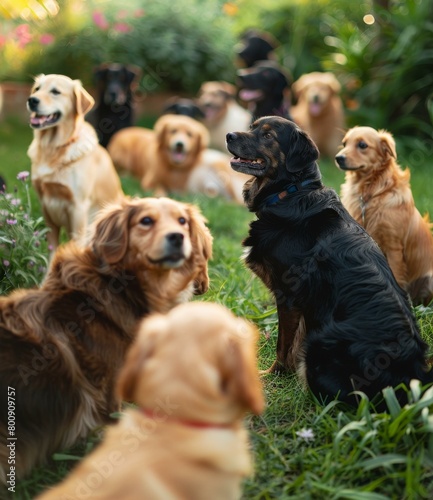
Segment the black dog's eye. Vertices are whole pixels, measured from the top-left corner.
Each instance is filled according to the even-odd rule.
[[[187,222],[186,218],[182,217],[181,216],[178,220],[181,225],[185,225]]]
[[[154,222],[154,221],[151,217],[145,216],[147,217],[143,217],[140,221],[140,225],[141,224],[145,226],[151,226]]]
[[[61,92],[55,88],[52,88],[50,92],[55,95],[57,95],[61,94]]]
[[[368,144],[361,140],[360,142],[359,140],[358,146],[360,149],[364,149],[368,148]]]
[[[264,138],[268,139],[272,139],[273,137],[273,135],[269,132],[265,132],[263,135]]]

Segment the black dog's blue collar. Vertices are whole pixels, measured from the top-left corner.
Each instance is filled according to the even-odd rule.
[[[302,190],[302,188],[320,180],[320,178],[316,178],[314,179],[308,179],[302,182],[288,185],[282,192],[268,196],[261,204],[262,207],[267,207],[272,205],[283,199],[290,194],[297,192]]]

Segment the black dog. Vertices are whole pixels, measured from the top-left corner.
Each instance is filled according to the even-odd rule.
[[[188,116],[199,121],[203,120],[205,118],[205,114],[203,110],[193,99],[182,98],[175,96],[168,99],[165,103],[163,109],[162,114],[170,114],[183,115]]]
[[[236,157],[231,160],[232,169],[254,176],[244,186],[245,204],[259,218],[251,223],[249,237],[242,243],[250,249],[246,258],[247,265],[259,276],[276,298],[279,326],[276,363],[267,371],[298,370],[305,375],[309,386],[315,395],[325,401],[335,397],[347,402],[356,403],[356,396],[350,394],[355,390],[363,391],[371,398],[387,386],[395,386],[415,378],[425,383],[433,381],[432,372],[428,372],[425,356],[427,346],[422,340],[406,294],[398,285],[384,256],[377,245],[361,226],[355,222],[342,205],[336,193],[323,185],[317,162],[319,151],[309,136],[292,122],[278,117],[266,117],[254,122],[247,133],[236,132],[227,134],[227,148]]]
[[[255,118],[273,115],[281,116],[285,118],[290,118],[289,109],[289,93],[292,82],[291,76],[274,61],[260,61],[250,68],[241,69],[237,71],[240,89],[239,96],[242,100],[250,103],[249,109]]]
[[[240,59],[242,66],[247,67],[253,66],[256,62],[272,58],[274,50],[278,47],[278,42],[268,33],[252,29],[246,31],[240,36],[240,41],[235,48],[237,57]]]
[[[141,71],[137,68],[118,64],[103,64],[95,69],[94,77],[97,89],[96,105],[94,109],[87,115],[86,120],[90,122],[96,130],[101,145],[106,147],[114,133],[123,128],[132,126],[134,122],[132,95],[132,84],[139,75]]]

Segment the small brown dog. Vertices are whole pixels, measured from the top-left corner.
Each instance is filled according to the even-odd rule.
[[[291,114],[295,122],[303,129],[308,132],[318,147],[321,154],[328,157],[333,158],[338,150],[343,134],[345,121],[343,105],[339,94],[341,90],[341,86],[335,76],[331,73],[312,72],[312,73],[302,75],[292,86],[293,93],[297,99],[297,104],[291,107]]]
[[[208,129],[210,134],[210,146],[226,153],[226,134],[234,129],[247,131],[251,123],[252,119],[251,113],[239,105],[236,101],[237,90],[235,86],[223,81],[210,81],[202,84],[199,90],[197,102],[205,112],[205,117],[204,122]]]
[[[342,201],[349,212],[367,231],[376,241],[386,256],[398,284],[408,291],[414,304],[428,304],[433,296],[433,238],[427,216],[424,219],[416,208],[410,187],[410,169],[402,170],[396,161],[397,157],[395,141],[390,133],[383,130],[377,131],[370,127],[354,127],[348,131],[343,140],[343,148],[335,157],[337,166],[346,172],[346,178],[341,190]]]
[[[114,392],[114,383],[126,351],[134,338],[138,321],[153,311],[163,313],[191,297],[192,293],[201,294],[208,289],[207,260],[211,257],[212,239],[202,216],[195,207],[168,199],[144,198],[114,204],[101,212],[92,228],[88,245],[81,247],[73,241],[59,248],[54,256],[45,281],[39,289],[14,291],[9,297],[0,297],[0,375],[4,389],[9,386],[16,391],[15,405],[16,435],[20,438],[15,457],[16,478],[24,477],[37,463],[43,463],[54,451],[67,448],[98,426],[110,420],[110,414],[119,410],[119,401]],[[4,444],[8,435],[7,400],[5,396],[0,403],[0,438]],[[9,449],[4,445],[0,450],[0,483],[5,482],[8,465]]]
[[[74,470],[63,483],[41,495],[38,500],[90,498],[94,499],[163,500],[187,499],[192,500],[235,500],[241,497],[241,481],[253,471],[247,433],[242,424],[245,413],[249,411],[259,415],[263,410],[264,398],[256,364],[257,331],[254,326],[234,316],[225,308],[217,304],[192,302],[177,307],[165,316],[155,315],[142,322],[135,342],[128,355],[118,383],[120,398],[136,401],[139,409],[129,409],[119,423],[109,428],[102,444]]]
[[[82,86],[80,80],[73,80],[66,76],[53,74],[37,76],[27,104],[30,115],[30,125],[34,131],[34,138],[28,150],[28,155],[31,160],[32,181],[40,199],[46,224],[51,230],[48,234],[48,241],[54,250],[59,242],[60,229],[64,226],[70,238],[74,238],[84,233],[88,223],[105,203],[119,201],[123,194],[118,176],[107,152],[99,145],[96,133],[90,124],[84,121],[84,116],[93,106],[94,100]]]
[[[157,195],[164,195],[168,193],[202,193],[208,196],[220,196],[242,203],[241,186],[246,179],[239,180],[239,174],[235,174],[230,167],[230,157],[226,154],[216,150],[207,149],[209,135],[205,126],[194,119],[183,115],[166,114],[157,120],[153,130],[137,127],[131,127],[120,131],[114,135],[108,146],[108,150],[116,166],[141,180],[141,184],[144,190],[152,190]]]

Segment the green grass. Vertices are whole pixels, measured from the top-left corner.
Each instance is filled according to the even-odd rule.
[[[399,409],[391,390],[385,394],[390,410],[389,414],[376,414],[364,399],[356,410],[334,402],[324,408],[302,387],[295,375],[268,375],[263,379],[268,407],[262,417],[247,417],[246,424],[250,431],[255,461],[255,477],[245,482],[244,499],[366,499],[433,499],[433,397],[432,390],[420,395],[417,387],[411,388],[411,404]],[[238,315],[254,321],[261,331],[259,350],[259,367],[268,367],[274,359],[277,330],[277,323],[273,300],[260,281],[246,269],[240,259],[242,252],[241,241],[246,235],[252,215],[243,207],[217,200],[195,196],[184,199],[198,204],[208,219],[210,228],[214,236],[214,257],[210,265],[211,286],[209,292],[200,300],[215,301],[225,305]],[[31,139],[31,132],[27,127],[15,122],[0,124],[0,174],[5,175],[10,187],[14,187],[17,172],[31,167],[25,153]],[[99,440],[97,431],[88,441],[78,448],[57,455],[49,467],[39,468],[28,479],[20,481],[15,498],[28,500],[48,485],[58,482],[77,461],[71,457],[82,457]],[[433,213],[432,180],[427,159],[412,169],[412,182],[415,199],[421,211]],[[321,163],[324,182],[338,191],[345,176],[329,161]],[[417,314],[424,336],[433,346],[433,315],[431,309],[418,309]],[[124,177],[123,186],[127,194],[140,194],[138,182]],[[296,434],[307,429],[312,429],[312,439],[303,438]],[[39,209],[36,198],[33,205],[37,214]]]

